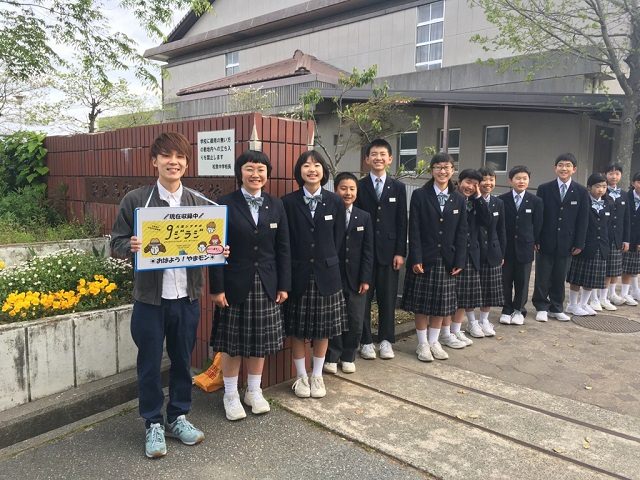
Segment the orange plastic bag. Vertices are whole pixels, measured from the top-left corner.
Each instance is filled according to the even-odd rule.
[[[223,376],[221,366],[221,354],[217,352],[210,367],[205,371],[193,378],[193,383],[206,392],[212,392],[218,390],[224,385],[223,380]]]

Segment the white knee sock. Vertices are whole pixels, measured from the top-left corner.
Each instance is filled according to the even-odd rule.
[[[632,290],[633,291],[637,291],[638,289],[638,276],[633,276],[631,280]]]
[[[420,330],[416,329],[418,344],[423,344],[427,343],[427,329]]]
[[[293,359],[296,370],[297,376],[298,378],[302,377],[307,376],[306,367],[306,363],[305,358],[303,358],[297,359],[295,358]]]
[[[461,323],[452,322],[450,326],[450,332],[455,335],[456,333],[460,332],[461,328]]]
[[[472,324],[477,323],[477,321],[475,315],[475,311],[471,310],[472,311],[466,311],[465,314],[469,323]]]
[[[251,392],[252,392],[260,390],[260,387],[262,375],[261,374],[257,375],[248,374],[247,386],[247,390]]]
[[[616,284],[612,282],[609,286],[608,289],[608,291],[609,297],[615,295],[616,295]]]
[[[441,330],[440,334],[444,337],[446,338],[446,337],[450,336],[451,332],[450,329],[450,325],[444,326],[444,324],[441,328]]]
[[[488,320],[489,314],[491,312],[485,312],[481,311],[480,314],[480,321],[484,323],[489,321]]]
[[[235,377],[223,377],[224,386],[225,394],[230,394],[237,393],[238,389],[238,376],[233,376]]]
[[[582,293],[581,291],[580,296],[579,304],[581,305],[585,305],[588,303],[592,290],[590,289],[582,289]]]
[[[599,293],[599,289],[593,289],[591,292],[591,297],[590,299],[594,301],[599,301],[600,299]]]
[[[603,288],[605,289],[600,289],[598,295],[600,301],[607,301],[608,297],[608,292],[609,292],[608,288]]]
[[[628,295],[629,291],[631,285],[622,283],[624,284],[621,285],[621,295],[624,296]]]
[[[570,289],[569,292],[569,304],[571,305],[575,305],[578,303],[579,291],[575,291]]]
[[[323,376],[322,375],[322,369],[325,359],[325,357],[315,357],[314,355],[313,359],[313,363],[312,376],[319,377]]]
[[[439,336],[440,332],[440,328],[430,328],[432,327],[428,328],[428,342],[431,346],[432,345],[438,341]]]

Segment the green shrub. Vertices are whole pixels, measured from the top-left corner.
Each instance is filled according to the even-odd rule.
[[[42,179],[49,171],[45,163],[47,151],[44,146],[45,133],[25,131],[19,131],[0,139],[0,187],[10,192],[36,183],[40,183]]]

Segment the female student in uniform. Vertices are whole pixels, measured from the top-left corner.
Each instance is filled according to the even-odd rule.
[[[621,296],[624,301],[624,304],[634,306],[638,305],[637,299],[640,299],[640,290],[638,287],[638,274],[640,274],[640,172],[636,172],[632,179],[632,184],[631,188],[627,194],[627,203],[630,214],[630,225],[629,250],[623,253],[623,270],[621,290]]]
[[[577,316],[595,315],[596,313],[588,304],[592,289],[604,289],[606,274],[606,260],[608,256],[610,247],[609,236],[609,222],[611,218],[611,211],[610,204],[603,197],[607,190],[606,178],[602,174],[594,173],[588,178],[587,185],[590,203],[588,225],[584,248],[581,253],[573,257],[567,276],[567,281],[570,285],[569,303],[565,311]]]
[[[238,420],[246,417],[238,392],[238,378],[241,362],[244,356],[248,372],[247,389],[243,399],[255,415],[270,411],[269,403],[264,399],[260,386],[265,356],[277,352],[282,348],[284,335],[280,304],[285,301],[291,286],[291,265],[288,224],[282,201],[262,191],[271,173],[271,163],[263,152],[248,150],[235,161],[235,174],[240,188],[234,192],[220,198],[217,202],[228,207],[227,240],[233,252],[224,268],[209,268],[210,289],[216,306],[211,339],[213,350],[222,353],[222,367],[225,392],[223,399],[226,416],[229,420]]]
[[[415,320],[418,343],[416,353],[420,361],[431,362],[434,358],[443,359],[449,358],[439,342],[440,331],[444,321],[457,310],[455,275],[459,274],[465,266],[467,229],[465,196],[456,191],[451,181],[454,170],[453,158],[448,153],[438,153],[430,161],[432,179],[412,194],[410,206],[409,229],[409,251],[402,304],[402,308],[415,314]]]
[[[286,334],[291,337],[293,358],[297,378],[292,387],[296,396],[303,398],[309,397],[320,398],[326,395],[322,372],[329,339],[345,332],[347,319],[343,294],[338,255],[345,231],[345,207],[339,196],[322,188],[330,178],[326,162],[317,151],[308,151],[299,156],[294,169],[294,176],[300,188],[282,198],[289,223],[292,261],[292,288],[288,301],[284,304],[285,326]],[[313,340],[313,371],[309,380],[305,364],[305,339]]]

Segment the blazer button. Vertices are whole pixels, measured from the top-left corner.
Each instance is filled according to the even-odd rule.
[[[519,237],[516,235],[514,235],[514,239],[517,239]]]
[[[314,228],[312,228],[314,227],[310,228],[310,232],[314,233],[312,232],[314,232]]]
[[[346,237],[346,240],[349,240],[349,235],[346,235],[345,239]]]
[[[254,231],[254,234],[258,234],[258,230],[256,228]]]
[[[310,246],[312,248],[316,247],[315,246],[315,243],[311,243]]]
[[[441,247],[441,244],[437,244],[437,247]]]
[[[595,237],[598,239],[600,239],[600,236]]]
[[[349,258],[345,259],[345,263],[349,263],[349,259],[347,259]]]
[[[379,224],[380,220],[379,217],[378,219],[377,217],[376,222],[378,222]]]
[[[560,207],[560,210],[563,210],[563,207]]]
[[[310,263],[314,263],[314,259],[312,257],[310,260]]]
[[[561,221],[562,219],[562,217],[559,217],[558,220]]]
[[[558,231],[562,230],[560,229],[562,228],[557,228]]]
[[[259,266],[259,262],[254,262],[254,266],[256,267]]]
[[[439,219],[441,223],[442,222],[445,220],[442,218]]]
[[[254,251],[257,251],[259,247],[257,246],[255,246],[253,247]]]
[[[344,251],[349,252],[349,248],[348,247],[344,249],[346,250]]]
[[[378,206],[377,209],[380,210],[381,210],[381,206]]]
[[[443,231],[439,231],[439,234],[442,235],[443,233]]]

